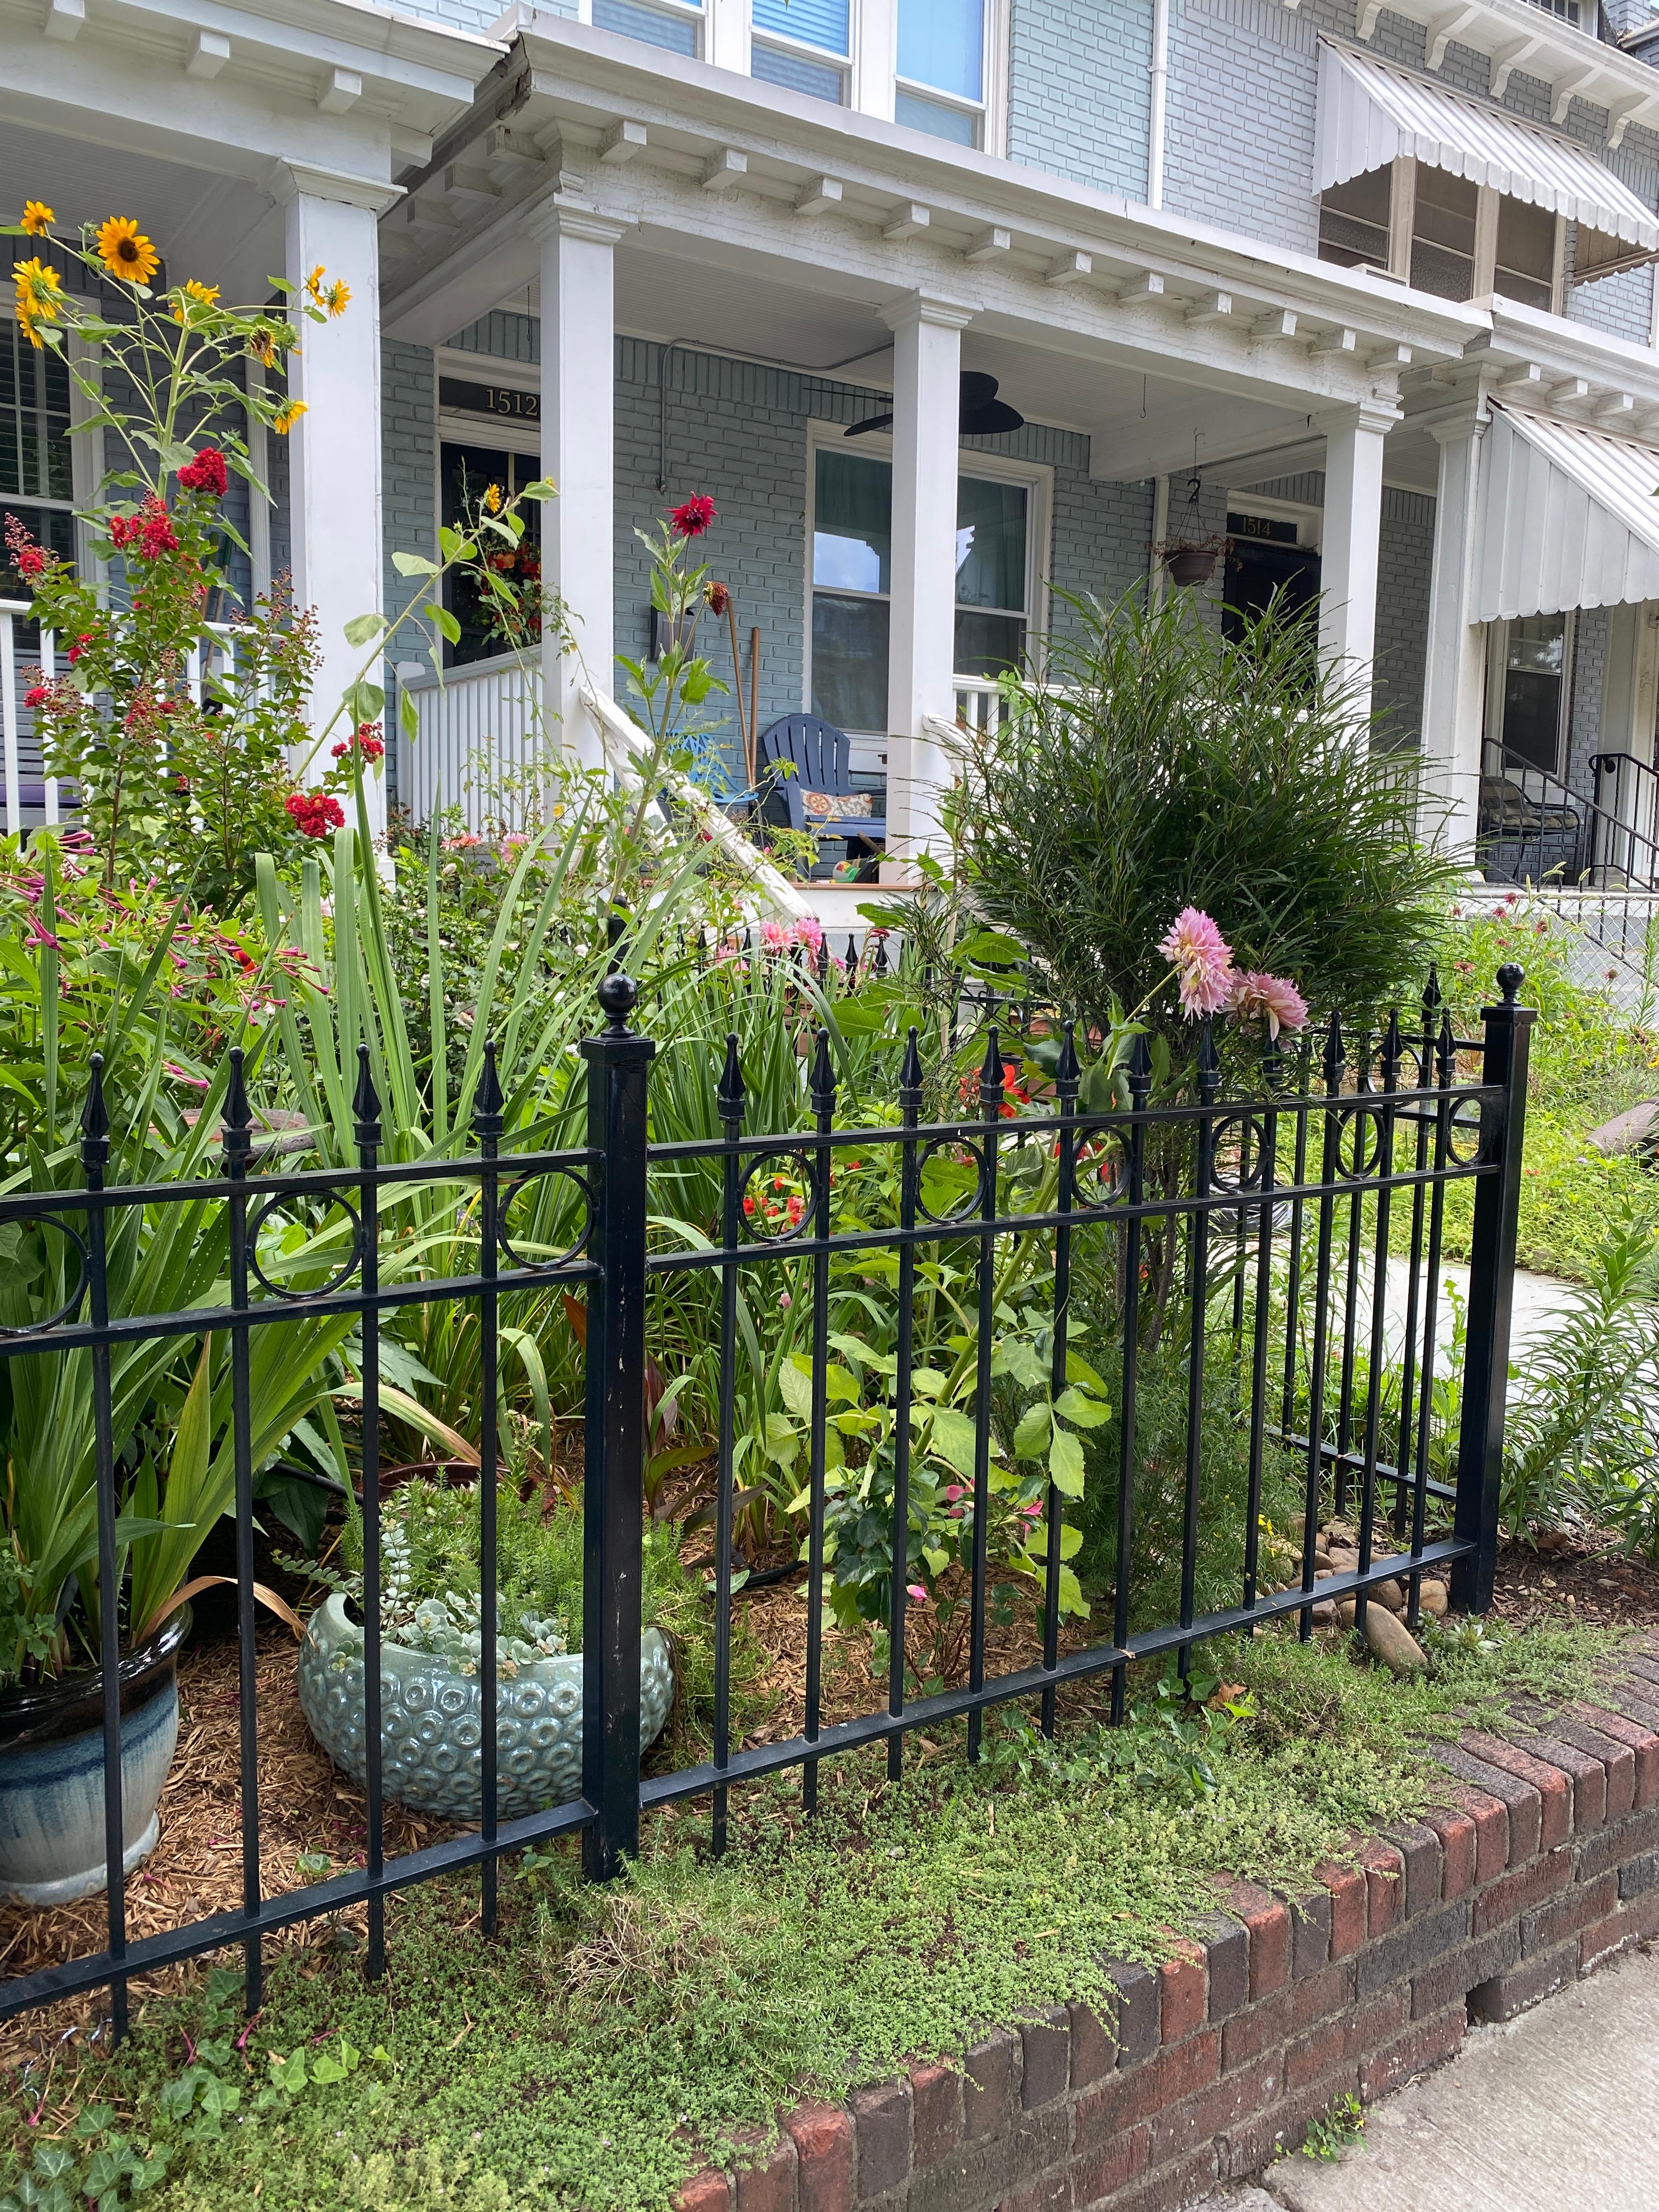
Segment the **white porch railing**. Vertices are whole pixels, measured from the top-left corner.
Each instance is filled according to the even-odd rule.
[[[422,821],[453,808],[459,809],[470,830],[479,833],[492,822],[516,819],[516,793],[532,775],[543,743],[539,669],[508,654],[447,672],[442,682],[429,671],[400,679],[415,708],[418,731],[413,743],[399,745],[399,799]]]

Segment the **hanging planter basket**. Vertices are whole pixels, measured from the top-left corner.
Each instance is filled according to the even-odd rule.
[[[1193,586],[1208,582],[1213,575],[1219,552],[1218,546],[1200,544],[1173,547],[1163,555],[1165,568],[1172,582],[1178,586]]]

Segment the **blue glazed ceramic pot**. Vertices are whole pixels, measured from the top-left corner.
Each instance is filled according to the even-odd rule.
[[[459,1674],[448,1660],[384,1641],[380,1647],[382,1775],[385,1796],[413,1810],[466,1824],[482,1818],[482,1694],[477,1678]],[[580,1795],[583,1661],[576,1653],[533,1662],[497,1685],[498,1813],[503,1821],[554,1807]],[[312,1613],[299,1656],[299,1699],[311,1730],[337,1765],[361,1784],[366,1778],[363,1635],[336,1592]],[[657,1739],[672,1710],[675,1688],[670,1645],[659,1629],[647,1628],[641,1646],[641,1750]]]
[[[102,1889],[106,1882],[101,1672],[85,1671],[36,1687],[0,1695],[0,1891],[32,1906],[51,1906],[70,1902]],[[171,1765],[179,1727],[175,1662],[191,1621],[188,1606],[180,1607],[146,1644],[119,1660],[124,1868],[129,1874],[153,1850],[160,1835],[156,1806]]]

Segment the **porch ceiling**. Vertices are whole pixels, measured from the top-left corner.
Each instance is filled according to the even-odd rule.
[[[27,196],[43,199],[53,209],[61,229],[119,212],[137,218],[162,254],[170,280],[194,275],[220,284],[230,298],[249,301],[268,297],[270,276],[283,273],[283,218],[270,194],[249,179],[68,134],[12,125],[0,133],[0,206],[15,210]]]

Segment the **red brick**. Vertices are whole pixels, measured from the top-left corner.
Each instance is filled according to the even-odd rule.
[[[1476,1832],[1475,1853],[1475,1881],[1478,1886],[1498,1877],[1510,1863],[1510,1825],[1506,1804],[1488,1792],[1462,1785],[1448,1792],[1455,1805],[1474,1820]]]
[[[1571,1875],[1571,1847],[1560,1844],[1547,1855],[1515,1870],[1479,1893],[1474,1900],[1472,1934],[1480,1936],[1503,1922],[1545,1901],[1565,1886]]]
[[[1567,1735],[1555,1729],[1553,1719],[1541,1733],[1528,1740],[1528,1753],[1544,1765],[1557,1768],[1567,1778],[1570,1786],[1570,1808],[1574,1833],[1580,1833],[1600,1826],[1607,1814],[1607,1774],[1601,1759]]]
[[[1066,2007],[1049,2008],[1021,2027],[1020,2037],[1023,2051],[1020,2071],[1020,2102],[1026,2111],[1042,2107],[1066,2094],[1071,2081],[1071,2030]]]
[[[798,2166],[798,2185],[800,2212],[848,2212],[854,2199],[854,2142],[851,2119],[844,2109],[823,2104],[803,2105],[786,2118],[784,2124],[795,2147]]]
[[[1208,2028],[1182,2044],[1168,2047],[1155,2058],[1101,2083],[1078,2099],[1074,2106],[1073,2146],[1079,2150],[1095,2148],[1118,2132],[1185,2100],[1216,2080],[1219,2071],[1220,2030]]]
[[[1618,1876],[1611,1871],[1593,1881],[1572,1885],[1553,1901],[1522,1916],[1522,1929],[1523,1956],[1529,1957],[1550,1950],[1611,1912],[1619,1902]]]
[[[1468,1749],[1486,1763],[1512,1775],[1540,1795],[1541,1808],[1539,1850],[1549,1850],[1570,1836],[1573,1824],[1573,1792],[1569,1778],[1561,1770],[1504,1741],[1474,1731],[1462,1740]]]
[[[1579,1705],[1571,1709],[1584,1724],[1629,1747],[1635,1771],[1632,1809],[1643,1808],[1659,1796],[1659,1733],[1632,1719],[1593,1705]]]
[[[1330,1862],[1315,1870],[1330,1896],[1332,1913],[1329,1954],[1334,1960],[1355,1952],[1366,1938],[1368,1915],[1367,1881],[1364,1871],[1357,1867],[1343,1867]]]
[[[705,2169],[684,2185],[674,2199],[675,2212],[727,2212],[731,2201],[731,2186],[727,2177],[723,2172],[711,2167]]]
[[[1587,1972],[1617,1951],[1633,1942],[1650,1940],[1659,1935],[1659,1890],[1622,1906],[1615,1912],[1582,1933],[1579,1940],[1580,1971]]]
[[[1360,1856],[1367,1888],[1367,1934],[1373,1941],[1390,1932],[1404,1917],[1405,1895],[1405,1862],[1399,1849],[1377,1842],[1368,1844]]]
[[[1073,2212],[1074,2201],[1069,2169],[1062,2166],[1000,2200],[995,2212]]]
[[[1467,2013],[1460,2008],[1416,2026],[1360,2065],[1360,2096],[1364,2102],[1373,2102],[1414,2075],[1444,2062],[1454,2055],[1460,2046],[1467,2023]]]
[[[1245,1927],[1249,1948],[1249,1996],[1254,2002],[1286,1986],[1291,1978],[1291,1930],[1289,1909],[1284,1901],[1249,1882],[1231,1880],[1219,1886],[1227,1908]]]
[[[998,2132],[1011,2124],[1017,2104],[1016,2059],[1020,2049],[1019,2039],[1006,2031],[998,2031],[967,2052],[963,2094],[965,2136],[975,2140]]]
[[[1322,1889],[1289,1901],[1291,1925],[1292,1973],[1297,1978],[1317,1974],[1329,1964],[1332,1902],[1329,1892]]]
[[[1451,1901],[1474,1886],[1477,1826],[1470,1814],[1437,1807],[1425,1813],[1424,1822],[1439,1838],[1442,1856],[1442,1894],[1445,1901]]]
[[[1225,2131],[1219,2142],[1221,2172],[1224,2178],[1240,2179],[1256,2174],[1283,2150],[1300,2144],[1312,2119],[1327,2112],[1341,2095],[1358,2093],[1358,2069],[1352,2063],[1322,2075],[1320,2078],[1236,2129]]]
[[[1409,2017],[1410,1990],[1405,1984],[1387,1991],[1364,2005],[1329,2019],[1291,2045],[1285,2054],[1284,2086],[1287,2093],[1300,2090],[1340,2060],[1352,2063],[1389,2040],[1404,2028]]]
[[[793,2142],[787,2136],[761,2162],[738,2171],[735,2176],[737,2212],[796,2212],[796,2154]]]
[[[1538,1790],[1508,1770],[1507,1766],[1475,1755],[1473,1751],[1461,1744],[1439,1746],[1437,1753],[1447,1768],[1464,1783],[1479,1788],[1504,1804],[1508,1816],[1508,1863],[1511,1869],[1538,1854],[1544,1802]]]
[[[1293,2008],[1297,1990],[1286,1988],[1226,2021],[1223,2030],[1222,2067],[1224,2075],[1287,2039],[1296,2025]]]
[[[856,2188],[860,2198],[879,2196],[905,2179],[910,2169],[910,2103],[908,2082],[886,2082],[858,2091],[848,2100],[854,2125]]]
[[[1176,1955],[1162,1962],[1158,1969],[1161,1991],[1162,2042],[1167,2046],[1184,2039],[1205,2023],[1206,2003],[1206,1972],[1202,1947],[1186,1942],[1179,1946]]]
[[[1486,2021],[1504,2023],[1544,1997],[1561,1989],[1577,1976],[1578,1958],[1577,1943],[1570,1943],[1473,1987],[1468,1994],[1468,2010]]]
[[[910,2069],[913,2116],[913,2163],[917,2171],[938,2163],[958,2148],[963,2136],[962,2077],[957,2070],[941,2066],[927,2066]]]
[[[1068,2008],[1071,2029],[1071,2087],[1078,2090],[1114,2071],[1118,2063],[1118,2044],[1109,2024],[1103,2021],[1097,2011],[1089,2005],[1075,2001]]]
[[[1582,1717],[1583,1709],[1577,1713],[1558,1714],[1549,1723],[1553,1735],[1595,1756],[1604,1771],[1605,1818],[1610,1824],[1620,1820],[1632,1809],[1635,1799],[1635,1752],[1631,1745]]]
[[[1228,2128],[1235,2126],[1271,2105],[1281,2093],[1281,2068],[1276,2053],[1223,2078],[1197,2097],[1164,2112],[1151,2120],[1151,2157],[1153,2165],[1191,2149]]]
[[[1073,2159],[1071,2168],[1073,2201],[1079,2208],[1090,2207],[1111,2196],[1145,2171],[1148,2160],[1150,2130],[1144,2124],[1117,2134],[1093,2152]]]
[[[1218,2174],[1218,2149],[1212,2142],[1184,2158],[1149,2172],[1140,2183],[1111,2199],[1110,2212],[1173,2212],[1204,2196]]]

